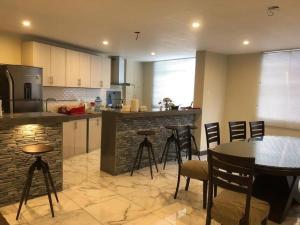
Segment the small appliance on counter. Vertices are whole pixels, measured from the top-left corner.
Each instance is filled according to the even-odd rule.
[[[113,108],[122,108],[123,100],[121,96],[121,91],[107,91],[106,96],[107,101],[105,102],[107,102],[107,106]]]
[[[5,113],[35,112],[43,112],[42,89],[42,68],[33,67],[29,66],[17,65],[0,65],[0,99],[2,99],[3,109]]]

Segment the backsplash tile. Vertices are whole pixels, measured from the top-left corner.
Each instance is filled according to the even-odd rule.
[[[79,100],[90,101],[94,101],[97,96],[100,96],[104,104],[105,104],[106,98],[106,89],[99,89],[79,88],[74,88],[54,87],[43,87],[43,98],[45,99],[50,98],[54,98],[58,100]]]

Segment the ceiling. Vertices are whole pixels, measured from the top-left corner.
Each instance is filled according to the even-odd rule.
[[[300,48],[300,15],[299,11],[300,5],[300,0],[156,0],[42,0],[0,0],[0,30],[22,34],[33,35],[58,41],[97,51],[105,52],[111,55],[120,55],[141,61],[151,61],[195,56],[196,50],[206,50],[229,54],[245,53],[272,50],[295,48]],[[273,5],[280,5],[280,10],[273,16],[267,16],[266,8]],[[24,18],[32,21],[32,27],[28,29],[22,27],[21,22]],[[199,29],[193,29],[190,24],[194,21],[198,21],[202,24]],[[135,40],[134,31],[141,31],[139,40]],[[245,47],[242,42],[247,38],[251,43]],[[104,39],[110,41],[108,46],[101,45]],[[151,56],[150,52],[156,52],[155,56]]]

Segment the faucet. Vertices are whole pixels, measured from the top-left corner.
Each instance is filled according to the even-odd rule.
[[[51,101],[56,101],[54,102],[58,101],[54,98],[47,98],[46,101],[45,111],[48,112],[48,102]]]

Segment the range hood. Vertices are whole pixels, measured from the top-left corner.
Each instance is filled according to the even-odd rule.
[[[130,84],[128,83],[126,83],[125,74],[125,59],[122,57],[118,56],[115,56],[111,57],[111,85],[115,85],[130,86]]]

